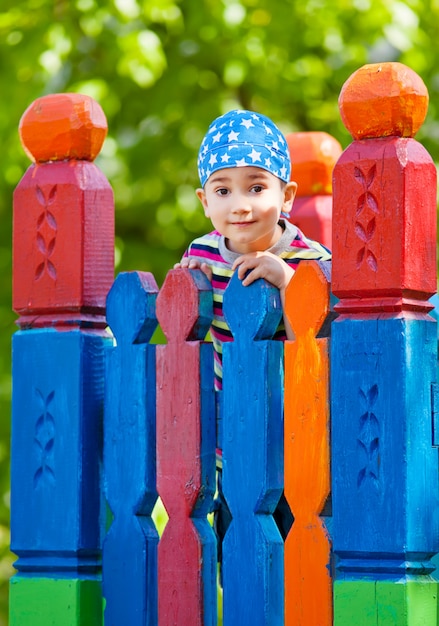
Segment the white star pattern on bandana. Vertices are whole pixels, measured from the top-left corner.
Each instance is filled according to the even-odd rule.
[[[200,147],[198,158],[198,170],[201,183],[203,187],[210,175],[220,169],[234,167],[256,166],[268,171],[287,183],[290,179],[291,167],[290,157],[286,140],[274,123],[267,117],[254,112],[242,110],[235,110],[227,113],[212,122]]]
[[[244,167],[248,165],[248,164],[245,159],[245,158],[237,160],[236,159],[235,166],[238,167]]]
[[[253,147],[252,150],[249,156],[251,159],[253,164],[259,161],[260,163],[261,159],[261,152],[256,151]]]
[[[247,129],[254,125],[251,119],[244,119],[241,121],[241,125],[245,126]]]

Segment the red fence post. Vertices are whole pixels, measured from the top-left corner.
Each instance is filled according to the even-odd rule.
[[[74,323],[89,323],[95,328],[98,322],[105,326],[105,299],[114,278],[114,206],[112,189],[102,172],[92,163],[99,151],[107,132],[106,119],[100,106],[90,98],[77,94],[56,94],[36,100],[23,115],[20,124],[20,136],[26,151],[36,162],[27,171],[14,193],[13,248],[13,309],[21,315],[18,322],[21,327],[65,326],[71,328]]]
[[[13,379],[11,473],[11,549],[19,556],[16,565],[18,574],[12,578],[10,590],[10,626],[97,626],[102,622],[101,572],[102,506],[100,475],[104,373],[104,352],[109,343],[105,330],[105,298],[113,280],[114,222],[113,194],[109,183],[93,162],[106,136],[106,120],[100,106],[90,98],[77,94],[59,94],[41,98],[33,103],[21,118],[20,131],[23,147],[36,163],[29,167],[14,193],[13,248],[13,303],[21,329],[13,337]]]
[[[298,186],[297,192],[289,220],[300,228],[306,236],[319,242],[331,249],[332,245],[332,175],[334,166],[342,151],[341,144],[333,137],[326,132],[311,131],[291,133],[286,136],[291,158],[292,166],[291,179],[297,182]]]
[[[341,115],[354,140],[339,159],[334,170],[334,189],[332,290],[340,300],[335,309],[341,314],[332,325],[331,344],[333,519],[333,546],[336,557],[336,578],[334,590],[335,624],[403,626],[436,626],[438,583],[428,575],[435,569],[430,557],[438,551],[439,525],[438,462],[433,416],[438,410],[432,403],[432,388],[437,380],[437,330],[435,321],[426,313],[432,308],[428,300],[436,290],[436,167],[426,150],[413,138],[423,121],[427,111],[428,93],[420,77],[400,62],[364,65],[345,82],[339,100]]]

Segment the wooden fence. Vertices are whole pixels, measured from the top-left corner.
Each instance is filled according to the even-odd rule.
[[[10,584],[10,626],[192,626],[217,624],[217,544],[209,519],[215,492],[215,449],[220,437],[223,451],[223,491],[232,519],[222,546],[222,609],[224,626],[308,626],[435,626],[439,623],[438,589],[433,558],[439,550],[437,331],[429,300],[436,291],[436,169],[426,150],[413,138],[426,114],[428,94],[420,78],[404,65],[390,63],[362,67],[343,85],[339,111],[354,140],[338,159],[333,175],[332,292],[338,300],[335,321],[330,311],[329,265],[302,261],[286,293],[286,311],[296,339],[282,343],[271,339],[282,313],[278,291],[263,280],[244,288],[235,275],[225,293],[223,307],[235,340],[224,346],[223,392],[214,393],[212,345],[204,340],[213,315],[210,281],[198,270],[170,270],[160,290],[152,274],[140,272],[121,273],[113,283],[114,209],[111,187],[93,162],[104,141],[107,121],[98,103],[74,93],[47,96],[34,102],[22,117],[19,136],[33,161],[14,194],[13,303],[20,326],[13,339],[11,543],[17,571]],[[283,491],[294,520],[284,542],[272,516]],[[160,538],[151,515],[159,495],[169,519]],[[158,323],[166,337],[166,345],[150,343]]]

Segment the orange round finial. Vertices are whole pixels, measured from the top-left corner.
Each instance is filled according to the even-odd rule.
[[[429,98],[427,89],[421,78],[412,70],[403,64],[396,62],[388,62],[365,65],[352,74],[343,86],[339,98],[339,107],[343,123],[354,139],[390,136],[409,137],[414,137],[424,121],[427,111]]]
[[[286,137],[292,163],[292,172],[291,179],[298,183],[297,196],[330,195],[332,191],[332,172],[335,164],[342,152],[342,148],[339,142],[326,132],[306,132],[288,133]]]
[[[23,114],[19,124],[19,131],[21,142],[25,151],[32,160],[39,162],[70,160],[85,160],[92,161],[100,151],[107,133],[107,123],[105,115],[100,105],[89,96],[75,93],[64,93],[44,96],[34,101]]]

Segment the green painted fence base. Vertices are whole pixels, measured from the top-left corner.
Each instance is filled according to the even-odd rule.
[[[84,579],[58,579],[14,576],[10,582],[10,605],[9,626],[101,626],[103,622],[102,615],[102,590],[100,581]]]
[[[438,609],[438,582],[426,576],[421,579],[402,579],[398,582],[394,581],[335,581],[334,586],[334,626],[346,626],[351,623],[357,626],[437,626],[439,614]]]

